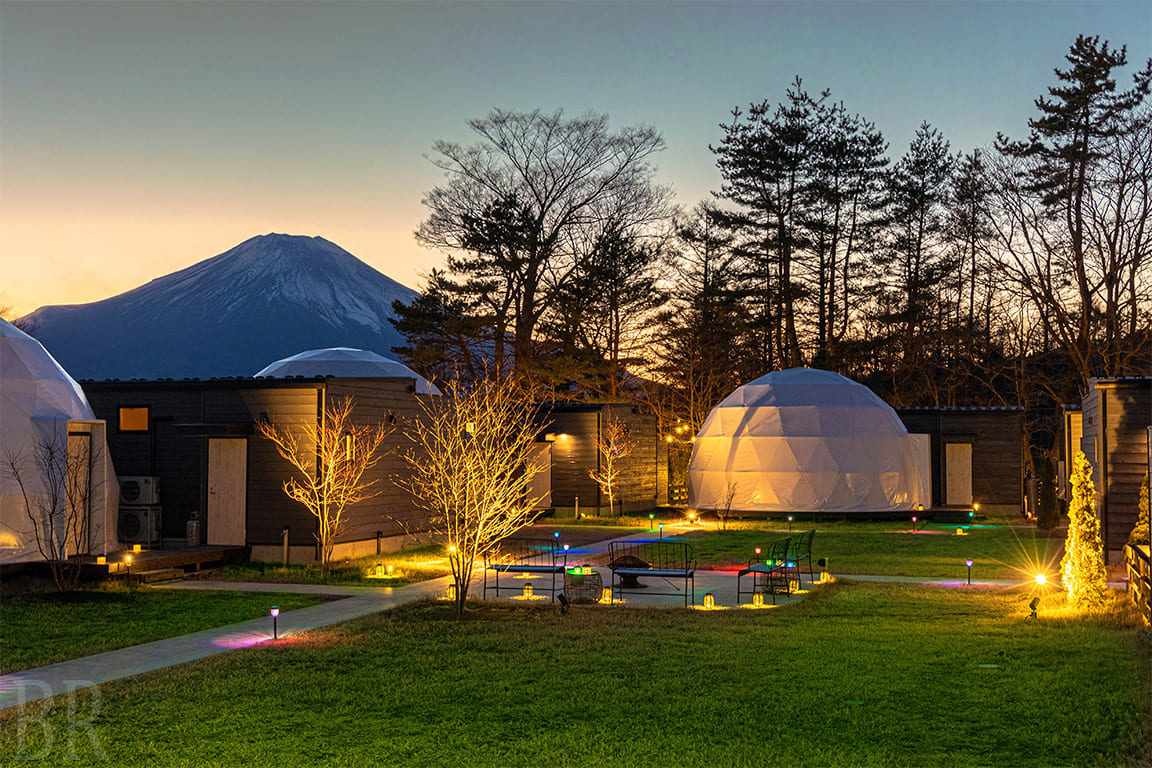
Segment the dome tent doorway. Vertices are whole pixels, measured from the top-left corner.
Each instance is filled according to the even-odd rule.
[[[929,501],[928,440],[909,434],[894,410],[863,385],[832,372],[803,368],[773,372],[738,388],[712,410],[696,438],[688,470],[688,505],[705,509],[723,506],[729,491],[734,491],[730,510],[745,512],[816,512],[859,513],[912,510]]]

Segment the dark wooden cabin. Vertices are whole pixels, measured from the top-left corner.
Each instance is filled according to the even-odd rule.
[[[608,498],[588,473],[599,468],[601,459],[596,447],[601,428],[609,414],[625,423],[634,449],[621,462],[621,475],[614,504],[616,514],[646,511],[667,503],[668,490],[667,447],[660,439],[654,414],[638,413],[630,404],[560,404],[551,408],[546,417],[549,423],[544,435],[551,444],[551,503],[558,516],[571,516],[579,510],[579,514],[608,514]]]
[[[929,434],[931,446],[932,504],[933,508],[968,507],[978,503],[983,511],[1021,513],[1024,508],[1024,458],[1027,445],[1024,428],[1024,412],[1021,407],[1006,408],[899,408],[895,409],[910,434]]]
[[[1131,531],[1137,520],[1140,485],[1149,465],[1149,427],[1152,423],[1152,377],[1092,378],[1081,403],[1081,431],[1080,447],[1093,467],[1092,477],[1096,492],[1096,509],[1109,562],[1119,562]]]
[[[363,424],[396,423],[418,416],[419,406],[412,379],[233,379],[82,382],[91,406],[109,424],[108,445],[118,475],[157,478],[158,498],[154,499],[161,521],[164,544],[173,545],[186,541],[186,523],[198,513],[201,543],[250,546],[256,559],[278,559],[282,554],[282,532],[286,525],[293,560],[315,560],[315,519],[303,506],[287,498],[282,487],[292,470],[270,441],[257,435],[256,423],[263,419],[278,423],[316,422],[328,398],[356,397],[355,422]],[[352,507],[333,555],[343,557],[374,553],[378,532],[391,546],[397,546],[405,533],[427,530],[426,517],[407,493],[395,485],[391,479],[407,469],[397,452],[408,443],[397,427],[385,442],[386,455],[371,473],[381,494]]]

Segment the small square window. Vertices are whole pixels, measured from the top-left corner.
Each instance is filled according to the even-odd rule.
[[[119,431],[124,432],[147,432],[149,429],[149,407],[121,407],[119,410]]]

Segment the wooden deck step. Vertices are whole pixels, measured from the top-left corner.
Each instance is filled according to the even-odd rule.
[[[181,580],[184,575],[184,571],[180,568],[163,568],[143,571],[133,571],[130,576],[131,581],[137,583],[152,583],[166,581]]]

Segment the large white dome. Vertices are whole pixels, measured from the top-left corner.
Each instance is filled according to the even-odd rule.
[[[343,347],[310,350],[273,362],[257,373],[256,377],[325,376],[356,378],[415,378],[417,393],[441,395],[439,389],[405,365],[370,351]]]
[[[712,410],[697,436],[688,470],[689,505],[700,508],[723,508],[728,489],[735,488],[731,509],[745,511],[801,511],[864,512],[914,509],[926,497],[927,481],[917,457],[917,443],[910,437],[896,413],[867,387],[837,374],[814,369],[798,368],[770,373],[737,389]]]

